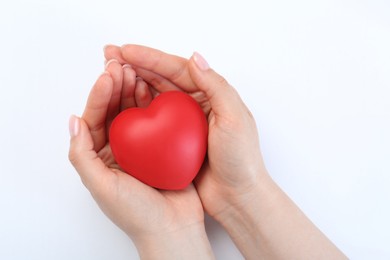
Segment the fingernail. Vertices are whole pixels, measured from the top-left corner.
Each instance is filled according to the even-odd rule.
[[[79,118],[77,117],[78,116],[72,115],[69,120],[69,132],[71,137],[74,137],[78,135],[80,127]]]
[[[195,63],[198,67],[200,70],[204,71],[209,69],[210,67],[206,60],[198,53],[196,52],[194,52],[193,56]]]
[[[115,45],[111,44],[106,44],[105,46],[104,44],[103,51],[104,53],[108,47],[113,46]]]
[[[119,62],[115,59],[113,59],[109,60],[105,65],[106,70],[110,64],[116,62],[117,63]]]
[[[109,77],[111,75],[109,71],[105,70],[105,72],[104,70],[100,76],[108,75]]]
[[[125,64],[121,67],[124,69],[125,68],[130,68],[131,70],[132,66],[129,64]]]

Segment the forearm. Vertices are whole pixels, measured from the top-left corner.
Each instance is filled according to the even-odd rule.
[[[155,259],[215,259],[208,239],[204,227],[197,227],[191,226],[181,230],[167,234],[150,234],[133,240],[137,248],[140,258],[144,260]]]
[[[267,174],[263,179],[257,188],[252,191],[243,199],[243,203],[237,203],[218,216],[219,221],[229,233],[235,243],[246,259],[346,259],[345,255],[330,241],[325,236],[303,213],[273,181]]]

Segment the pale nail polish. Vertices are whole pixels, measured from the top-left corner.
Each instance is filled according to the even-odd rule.
[[[206,60],[198,53],[196,52],[194,52],[193,56],[195,63],[198,67],[199,69],[204,71],[209,69],[210,67]]]
[[[117,63],[119,62],[115,59],[113,59],[109,60],[105,65],[106,70],[110,64],[116,62]]]
[[[103,51],[104,52],[105,52],[107,48],[111,46],[116,46],[112,44],[106,44],[105,46],[104,44]]]
[[[69,133],[71,137],[74,137],[78,135],[80,127],[79,118],[77,116],[73,115],[72,115],[69,120]]]
[[[111,75],[109,71],[105,70],[105,72],[104,70],[100,76],[108,75],[109,77]]]

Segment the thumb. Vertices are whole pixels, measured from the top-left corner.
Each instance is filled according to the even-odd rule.
[[[189,72],[192,79],[199,89],[205,93],[208,100],[214,113],[218,115],[235,114],[237,113],[237,108],[241,108],[245,107],[245,106],[235,89],[229,84],[225,78],[220,75],[210,68],[207,62],[199,53],[195,52],[189,61]]]
[[[94,145],[92,137],[88,127],[85,121],[80,118],[75,116],[71,116],[69,120],[69,130],[71,138],[70,143],[69,155],[69,159],[72,164],[80,176],[82,181],[87,188],[91,191],[97,188],[101,182],[102,177],[107,173],[108,169],[101,159],[98,156],[94,149]]]

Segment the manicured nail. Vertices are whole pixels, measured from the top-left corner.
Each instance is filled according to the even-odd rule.
[[[104,70],[100,76],[104,76],[105,75],[111,76],[110,72],[106,70],[105,71]]]
[[[103,52],[105,52],[108,47],[113,46],[115,45],[111,44],[106,44],[103,48]]]
[[[115,59],[113,59],[109,60],[105,65],[106,70],[110,64],[116,62],[117,63],[119,62]]]
[[[194,52],[193,57],[195,62],[199,69],[204,71],[209,69],[210,67],[206,60],[198,53],[196,52]]]
[[[69,120],[69,132],[71,137],[74,137],[78,135],[80,127],[80,122],[78,117],[74,115],[72,115]]]

